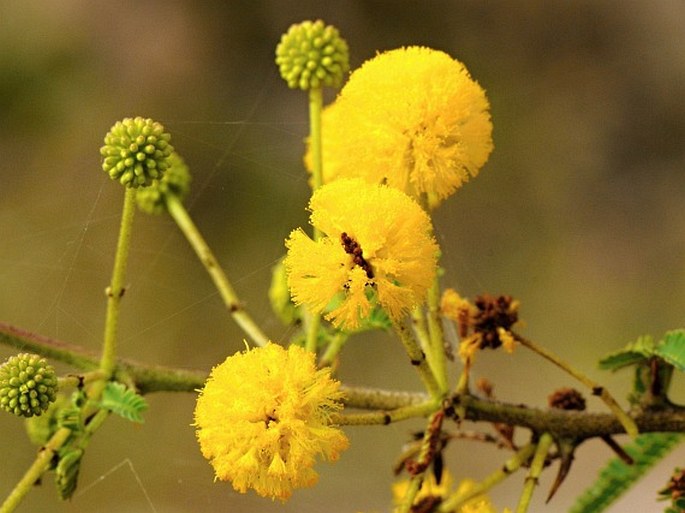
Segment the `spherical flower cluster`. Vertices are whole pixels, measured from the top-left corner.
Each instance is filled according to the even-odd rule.
[[[343,177],[357,176],[374,183],[386,183],[415,197],[424,196],[435,206],[477,174],[488,158],[493,148],[489,104],[484,91],[470,76],[464,65],[443,52],[421,47],[408,47],[379,54],[354,71],[335,102],[323,111],[323,141],[324,183]]]
[[[354,330],[370,313],[375,299],[394,321],[423,302],[436,274],[438,247],[432,235],[432,229],[429,217],[416,202],[399,190],[382,185],[371,185],[359,179],[343,179],[323,186],[314,193],[310,201],[311,224],[326,235],[317,240],[312,240],[301,230],[294,230],[286,242],[288,250],[285,262],[291,294],[295,304],[304,304],[312,311],[321,313],[337,327]]]
[[[57,388],[57,379],[54,368],[38,355],[22,353],[10,358],[0,366],[0,408],[19,416],[29,417],[42,414],[56,398]]]
[[[101,147],[100,152],[103,158],[102,167],[109,175],[113,179],[128,187],[149,186],[154,179],[161,178],[170,164],[168,160],[174,149],[169,143],[171,137],[160,123],[140,117],[126,118],[114,124],[104,139],[105,145]]]
[[[266,346],[235,354],[213,369],[197,401],[195,412],[195,424],[202,453],[211,463],[218,479],[230,481],[235,489],[242,493],[252,488],[261,496],[287,500],[294,489],[314,485],[319,477],[313,468],[317,454],[333,462],[348,445],[348,440],[341,430],[331,425],[330,416],[342,408],[338,381],[331,378],[329,369],[317,369],[314,354],[298,346],[290,346],[287,350],[278,345],[270,343]]]
[[[173,196],[181,202],[186,197],[190,189],[191,176],[188,167],[182,158],[175,152],[169,156],[169,167],[165,172],[161,179],[155,179],[149,187],[143,187],[138,189],[136,197],[138,207],[142,210],[150,214],[160,214],[166,210],[166,200],[169,196]]]
[[[306,90],[323,86],[338,87],[342,84],[344,74],[349,70],[349,53],[347,44],[334,26],[326,25],[322,20],[313,21],[307,21],[292,25],[282,37],[276,49],[276,62],[279,67],[281,75],[290,88]]]

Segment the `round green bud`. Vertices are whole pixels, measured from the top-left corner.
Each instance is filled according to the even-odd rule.
[[[286,33],[282,35],[281,40],[276,49],[276,61],[281,75],[290,88],[306,90],[325,86],[334,87],[340,87],[345,73],[349,70],[349,52],[347,43],[339,34],[338,30],[330,25],[325,25],[322,20],[304,22],[292,25]]]
[[[148,118],[138,117],[134,118],[126,118],[114,124],[104,139],[105,144],[100,150],[103,160],[102,166],[112,179],[117,180],[127,187],[149,186],[154,179],[161,178],[169,165],[168,160],[173,151],[170,141],[170,134],[165,131],[163,125]]]
[[[160,214],[166,210],[166,198],[173,196],[182,201],[187,195],[190,188],[191,176],[188,167],[180,156],[174,152],[169,156],[169,166],[161,179],[156,179],[149,187],[139,188],[136,195],[137,204],[140,209],[150,214]]]
[[[289,288],[287,282],[287,274],[285,268],[282,257],[272,269],[272,275],[270,287],[268,291],[268,295],[271,305],[273,311],[285,325],[292,325],[298,323],[301,319],[300,309],[292,302]]]
[[[0,408],[19,416],[29,417],[41,414],[48,409],[50,403],[55,401],[58,385],[57,379],[54,369],[45,359],[33,354],[23,353],[11,357],[0,366]]]
[[[25,419],[25,426],[28,437],[32,444],[40,447],[46,444],[54,434],[60,427],[59,420],[59,412],[70,405],[68,397],[62,394],[57,394],[55,402],[51,403],[46,411],[41,415],[28,418]]]

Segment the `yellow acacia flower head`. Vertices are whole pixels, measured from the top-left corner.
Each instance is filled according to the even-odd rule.
[[[433,204],[438,204],[478,173],[487,160],[493,148],[489,104],[484,91],[470,76],[463,64],[443,52],[421,47],[408,47],[381,53],[354,71],[335,102],[323,112],[323,130],[324,183],[339,177],[358,176],[375,183],[385,182],[414,196],[426,195]]]
[[[288,250],[285,263],[291,295],[296,304],[303,304],[316,313],[327,311],[326,316],[336,326],[354,330],[370,314],[375,298],[392,320],[398,319],[413,307],[423,302],[435,275],[438,247],[431,233],[432,229],[429,217],[417,203],[401,191],[382,185],[369,184],[359,179],[343,179],[323,186],[314,193],[310,201],[311,224],[325,234],[318,241],[311,240],[301,229],[292,232],[286,243]]]
[[[211,463],[218,479],[230,481],[236,491],[243,493],[252,488],[261,496],[287,500],[295,488],[314,486],[319,476],[312,468],[318,455],[333,462],[348,445],[348,440],[341,430],[330,425],[330,415],[342,409],[339,382],[331,378],[329,369],[317,370],[314,355],[298,346],[291,346],[287,349],[269,342],[266,346],[235,354],[213,369],[198,398],[195,410],[195,426],[202,453]]]

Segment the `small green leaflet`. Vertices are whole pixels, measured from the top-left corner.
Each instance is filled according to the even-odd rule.
[[[609,354],[599,361],[600,368],[613,371],[632,365],[647,363],[649,359],[656,356],[673,366],[680,371],[685,371],[685,329],[678,329],[667,332],[662,340],[655,343],[651,336],[641,336],[634,342],[629,344],[619,351]]]
[[[132,422],[143,423],[142,413],[147,410],[148,405],[145,399],[134,391],[121,383],[115,382],[108,382],[102,395],[101,406],[106,409]]]
[[[651,357],[655,354],[655,345],[651,336],[646,335],[640,337],[634,342],[629,344],[621,350],[610,354],[600,360],[599,365],[601,369],[615,371],[628,366],[646,362]]]
[[[685,371],[685,330],[680,329],[667,332],[664,338],[655,349],[655,354],[680,371]]]

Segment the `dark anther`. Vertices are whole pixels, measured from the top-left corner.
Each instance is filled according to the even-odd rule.
[[[601,386],[596,386],[592,388],[592,394],[596,396],[601,396],[604,390],[605,389]]]
[[[392,419],[390,415],[391,414],[386,413],[385,415],[384,413],[383,424],[386,425],[387,425],[391,423]]]
[[[363,269],[369,279],[373,279],[374,275],[372,267],[363,257],[363,250],[357,241],[348,236],[346,232],[341,232],[341,242],[346,253],[353,256],[353,263]]]
[[[421,365],[421,364],[423,360],[421,360],[411,359],[410,362],[412,366],[417,366]]]

